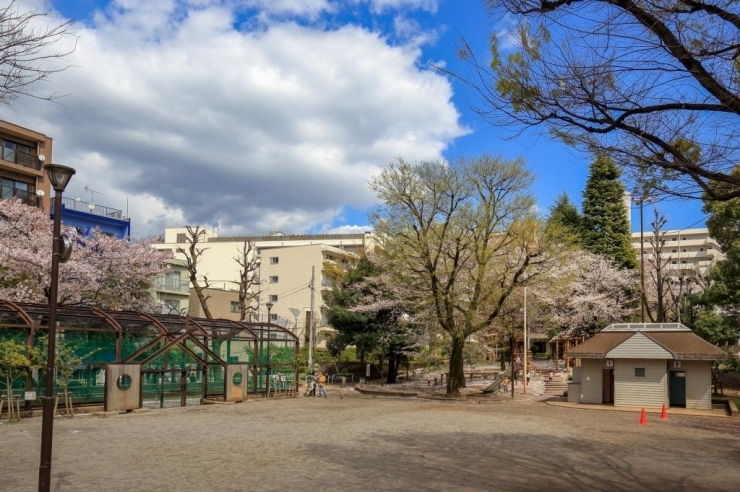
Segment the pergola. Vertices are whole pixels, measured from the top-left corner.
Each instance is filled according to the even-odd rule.
[[[83,364],[76,372],[70,384],[74,405],[105,404],[106,408],[117,409],[117,399],[123,386],[127,391],[132,379],[138,395],[127,393],[128,407],[159,407],[200,403],[201,399],[242,400],[249,394],[269,393],[271,385],[280,384],[282,389],[296,386],[297,380],[299,339],[287,329],[269,322],[242,322],[134,312],[101,310],[96,308],[59,306],[57,314],[57,345],[74,349],[76,355],[83,357]],[[49,310],[48,305],[15,303],[0,299],[0,341],[11,340],[26,344],[29,349],[39,343],[39,338],[48,334]],[[25,397],[26,410],[40,405],[40,397],[44,392],[44,367],[31,370],[25,380],[14,385],[14,394]],[[33,390],[38,398],[30,398]]]

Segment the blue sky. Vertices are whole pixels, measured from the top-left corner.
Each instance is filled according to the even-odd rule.
[[[161,234],[164,228],[198,224],[217,228],[221,235],[242,233],[359,231],[367,229],[366,209],[375,201],[367,188],[367,179],[395,157],[415,159],[501,154],[508,158],[523,156],[538,178],[532,189],[543,212],[564,191],[578,204],[587,175],[588,158],[545,136],[530,132],[511,140],[512,132],[491,127],[470,110],[470,94],[459,83],[433,70],[431,64],[441,64],[456,73],[467,70],[456,58],[456,42],[463,34],[481,57],[486,55],[487,38],[494,29],[482,1],[424,0],[53,0],[50,7],[74,23],[76,50],[68,59],[71,67],[38,89],[63,95],[55,102],[21,101],[13,108],[0,110],[0,118],[37,129],[54,138],[54,161],[79,170],[66,194],[126,211],[132,217],[132,233],[140,237]],[[702,219],[699,203],[661,203],[671,228],[684,228]],[[638,215],[633,212],[633,230],[639,229]],[[653,211],[645,210],[646,228]],[[41,0],[24,0],[30,6]]]

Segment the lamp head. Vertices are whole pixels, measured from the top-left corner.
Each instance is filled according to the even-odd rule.
[[[57,192],[62,193],[68,184],[71,178],[76,172],[76,170],[70,167],[56,164],[46,164],[44,168],[50,180],[53,189]]]
[[[268,310],[269,311],[270,311],[274,305],[272,302],[268,302],[267,304],[266,302],[266,306]]]

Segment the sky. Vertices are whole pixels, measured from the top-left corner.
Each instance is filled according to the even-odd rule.
[[[537,178],[532,190],[543,215],[562,192],[578,205],[587,178],[589,157],[534,131],[517,136],[510,129],[492,127],[472,110],[473,96],[461,83],[433,68],[440,65],[455,73],[466,74],[467,67],[456,58],[457,44],[463,35],[478,55],[486,57],[488,35],[498,28],[488,16],[482,0],[51,0],[17,0],[22,8],[43,6],[59,15],[58,21],[73,21],[72,32],[56,49],[75,48],[64,60],[68,68],[33,88],[38,95],[56,94],[53,102],[23,97],[11,107],[0,107],[0,118],[44,133],[54,139],[53,161],[78,170],[64,195],[122,210],[131,220],[132,237],[162,236],[165,228],[198,225],[215,229],[221,237],[239,234],[364,232],[370,229],[367,212],[376,202],[367,182],[392,160],[455,159],[487,153],[509,159],[523,157]],[[659,205],[674,230],[704,225],[699,203],[672,202]],[[639,231],[639,215],[633,206],[632,228]],[[653,209],[647,206],[644,224],[648,228]]]

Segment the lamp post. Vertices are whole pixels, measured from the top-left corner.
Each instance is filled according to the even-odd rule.
[[[66,238],[60,235],[61,227],[62,195],[71,178],[76,172],[73,168],[60,165],[48,164],[44,168],[55,191],[54,205],[51,281],[49,295],[49,319],[45,389],[43,404],[41,448],[38,489],[41,492],[48,492],[50,488],[52,446],[54,415],[53,395],[57,308],[59,263],[65,261],[70,251],[70,244],[65,242]]]
[[[640,269],[641,291],[641,322],[645,324],[645,284],[644,261],[644,244],[643,207],[644,203],[650,203],[651,199],[644,194],[638,198],[634,198],[633,201],[636,205],[639,205],[640,215]]]

